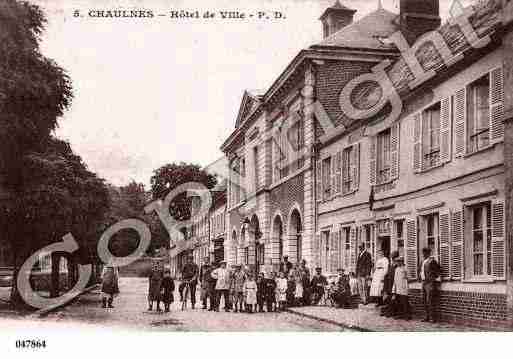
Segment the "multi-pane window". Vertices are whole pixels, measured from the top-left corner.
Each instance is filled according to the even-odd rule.
[[[438,256],[439,244],[439,227],[438,214],[432,214],[424,217],[425,222],[426,234],[426,245],[431,251],[432,255]]]
[[[325,200],[330,198],[331,194],[331,157],[327,158],[322,161],[322,175],[323,195],[323,199]]]
[[[490,142],[490,76],[486,75],[471,84],[467,88],[467,152],[470,153],[475,152],[485,147],[489,146]]]
[[[384,183],[389,181],[391,177],[391,130],[387,129],[378,134],[377,139],[377,183],[379,184]]]
[[[441,110],[440,103],[437,104],[429,108],[423,112],[423,142],[423,163],[425,167],[433,167],[438,165],[440,161],[440,118]]]
[[[492,275],[491,234],[491,207],[489,202],[485,204],[481,204],[470,208],[471,228],[472,229],[471,238],[472,261],[473,275],[475,276]]]
[[[395,221],[396,227],[397,248],[400,256],[404,257],[404,243],[405,245],[404,238],[404,220]]]
[[[342,192],[345,193],[353,191],[356,186],[358,172],[358,152],[356,146],[352,146],[347,148],[343,152],[343,158],[342,165],[343,163],[342,174]]]

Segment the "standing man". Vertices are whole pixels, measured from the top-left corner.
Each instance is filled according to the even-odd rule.
[[[282,272],[286,274],[288,277],[290,270],[291,270],[293,266],[292,263],[289,262],[289,257],[285,256],[283,258],[283,262],[280,263],[280,272]]]
[[[307,261],[303,259],[304,260],[301,260],[300,268],[299,268],[302,280],[303,288],[303,304],[306,305],[310,305],[310,296],[311,292],[310,283],[310,271],[308,267],[307,266]]]
[[[236,265],[234,274],[233,272],[231,289],[233,294],[232,296],[233,298],[232,302],[234,306],[234,311],[236,314],[239,310],[242,313],[244,309],[244,285],[247,276],[245,271],[243,271],[241,265]]]
[[[370,278],[372,267],[372,258],[370,254],[366,249],[365,243],[361,243],[359,247],[360,251],[357,261],[356,268],[356,273],[358,280],[358,289],[363,305],[368,305],[368,279]]]
[[[392,301],[393,289],[395,272],[397,267],[397,259],[399,256],[399,251],[393,251],[391,255],[388,271],[385,276],[384,280],[383,293],[383,297],[384,307],[383,307],[380,315],[383,316],[390,317],[394,315],[394,305]]]
[[[189,285],[190,290],[191,298],[192,309],[195,309],[196,297],[196,289],[198,281],[199,269],[197,265],[193,261],[193,255],[188,255],[185,263],[182,268],[182,282],[179,287],[179,290],[181,301],[183,301],[183,291],[187,282],[191,285]]]
[[[211,275],[216,281],[216,294],[215,311],[219,311],[220,301],[222,295],[224,298],[224,308],[226,312],[230,312],[230,302],[229,298],[230,290],[231,278],[231,274],[227,267],[226,262],[221,262],[220,267],[214,270]]]
[[[207,309],[207,299],[211,300],[210,301],[210,307],[213,308],[213,298],[209,295],[211,294],[210,287],[212,267],[210,264],[210,260],[209,257],[204,257],[204,263],[200,269],[199,277],[201,289],[202,309]]]
[[[424,260],[421,267],[420,274],[422,282],[422,286],[424,305],[426,313],[426,316],[423,322],[436,322],[435,315],[435,299],[438,293],[438,283],[437,281],[440,275],[440,267],[437,261],[431,254],[431,248],[423,248],[422,252]]]

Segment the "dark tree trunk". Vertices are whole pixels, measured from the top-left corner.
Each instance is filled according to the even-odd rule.
[[[60,292],[60,266],[61,254],[55,252],[51,254],[51,265],[50,288],[50,297],[53,298],[58,297]]]

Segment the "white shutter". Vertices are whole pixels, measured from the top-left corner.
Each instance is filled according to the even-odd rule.
[[[400,123],[396,121],[391,127],[391,136],[390,140],[391,152],[391,180],[395,180],[399,177],[400,165],[400,150],[399,152],[400,144]]]
[[[445,163],[450,162],[451,158],[451,130],[452,126],[451,117],[451,98],[449,97],[441,100],[440,126],[440,162]]]
[[[414,172],[417,173],[422,172],[422,117],[421,113],[417,113],[412,117],[413,123],[413,137],[414,145],[413,164]]]
[[[360,179],[360,143],[358,143],[354,145],[354,151],[356,151],[355,156],[356,161],[354,169],[355,173],[354,174],[354,179],[353,186],[355,191],[359,189]]]
[[[454,97],[454,139],[455,143],[454,147],[455,151],[455,157],[460,157],[465,154],[466,144],[466,121],[467,117],[466,110],[466,87],[457,91]]]
[[[314,240],[314,266],[316,267],[320,266],[320,254],[321,240],[321,236],[320,234],[316,234]]]
[[[369,162],[370,170],[370,184],[372,185],[376,185],[377,181],[377,136],[374,136],[370,138],[370,158]]]
[[[334,174],[335,178],[335,189],[334,187],[335,194],[340,194],[341,192],[342,169],[342,152],[337,152],[335,158],[335,170]]]
[[[356,265],[356,261],[357,233],[357,228],[353,226],[352,226],[350,230],[350,266],[353,272],[354,270],[355,272]]]
[[[454,279],[462,279],[464,274],[464,235],[463,210],[459,210],[451,213],[451,271],[451,277]]]
[[[450,212],[442,212],[439,214],[439,218],[440,254],[440,261],[441,273],[442,279],[450,279]]]
[[[348,191],[347,190],[344,186],[344,185],[348,179],[349,171],[348,172],[349,164],[349,159],[346,151],[343,151],[342,154],[342,172],[341,176],[342,186],[342,193],[346,193]]]
[[[491,243],[492,247],[491,249],[492,253],[492,275],[498,279],[505,279],[506,272],[505,241],[505,205],[504,201],[493,201],[492,204],[492,239]]]
[[[418,273],[418,243],[417,218],[411,218],[406,220],[406,266],[408,273],[408,278],[412,280],[417,279]]]
[[[504,138],[504,125],[503,121],[504,107],[503,100],[504,96],[503,83],[503,74],[502,67],[498,67],[490,72],[490,132],[491,143],[501,142]]]

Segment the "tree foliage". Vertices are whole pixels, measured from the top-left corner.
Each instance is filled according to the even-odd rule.
[[[207,172],[198,165],[181,162],[168,164],[154,171],[151,181],[151,188],[152,196],[155,200],[159,199],[162,200],[173,190],[179,186],[190,182],[194,182],[204,184],[208,189],[212,189],[217,185],[217,180],[215,176]],[[192,197],[187,197],[187,193],[179,193],[171,202],[169,210],[171,215],[178,221],[185,221],[191,219],[191,207]]]

